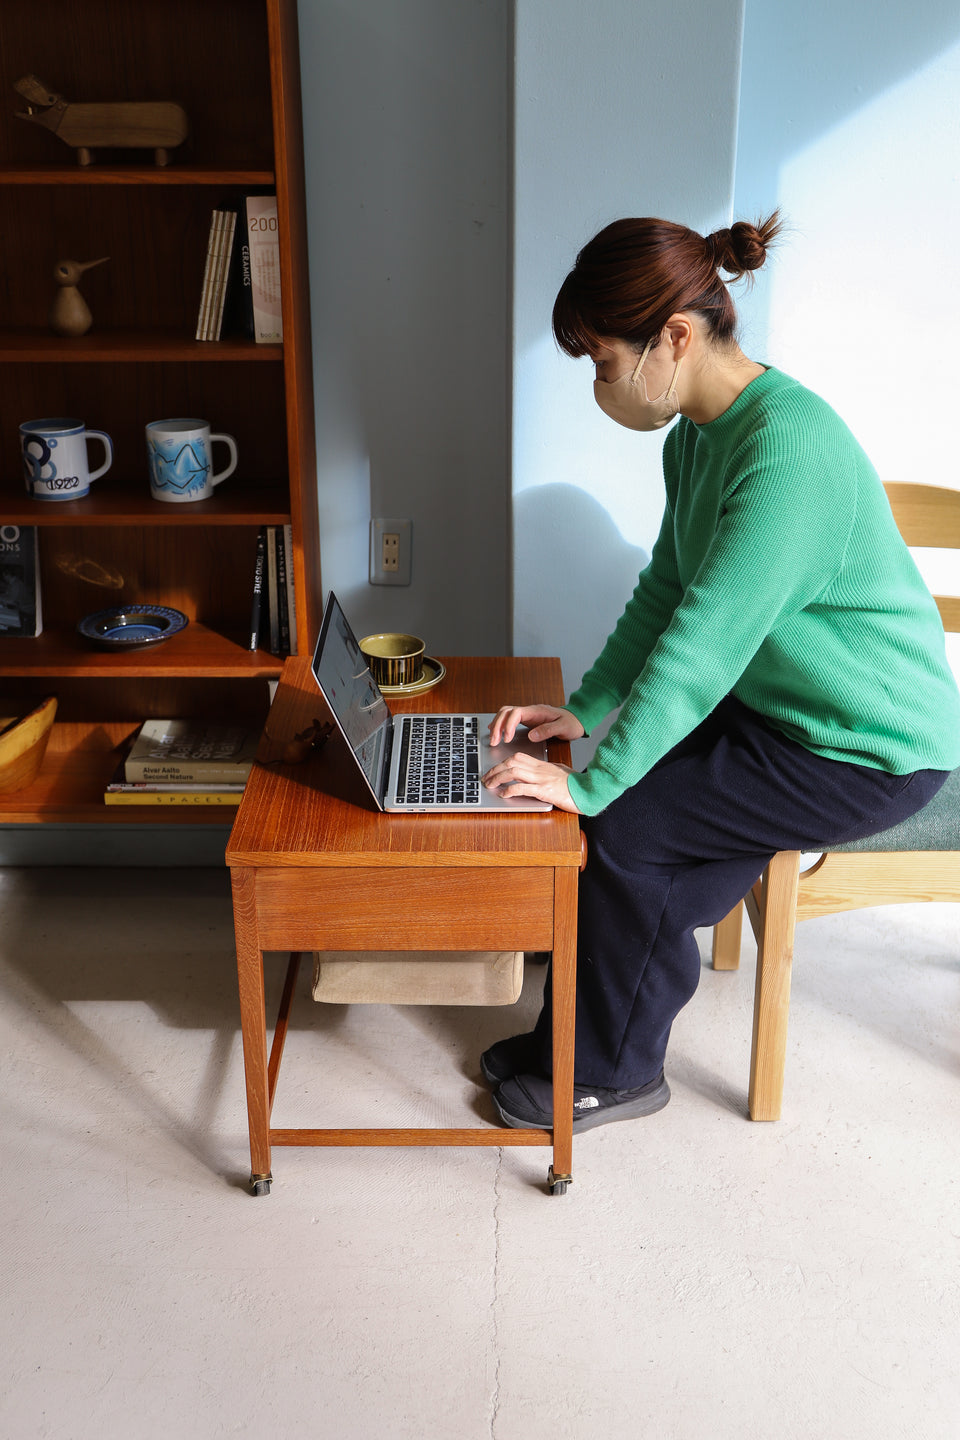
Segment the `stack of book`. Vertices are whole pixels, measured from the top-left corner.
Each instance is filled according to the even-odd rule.
[[[279,657],[296,653],[297,641],[292,554],[292,527],[288,525],[260,526],[255,562],[249,650],[262,648]]]
[[[216,342],[225,332],[265,344],[282,342],[279,246],[276,195],[245,196],[230,206],[212,212],[195,339]]]
[[[132,745],[105,792],[104,799],[106,804],[238,806],[259,743],[259,729],[223,724],[209,724],[193,719],[146,720],[137,732]]]

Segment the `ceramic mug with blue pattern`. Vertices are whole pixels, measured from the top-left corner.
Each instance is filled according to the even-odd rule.
[[[194,502],[210,498],[214,488],[233,473],[237,464],[237,446],[233,437],[226,434],[211,434],[210,424],[202,419],[176,418],[151,422],[145,426],[151,493],[155,500],[172,503]],[[224,469],[214,474],[212,460],[212,445],[220,441],[228,447],[230,457]]]
[[[87,429],[81,420],[61,417],[26,421],[19,425],[25,482],[28,493],[35,499],[47,501],[70,501],[88,496],[91,483],[109,470],[113,458],[112,440],[104,432]],[[91,439],[99,441],[104,447],[105,459],[100,468],[90,472],[86,442]]]

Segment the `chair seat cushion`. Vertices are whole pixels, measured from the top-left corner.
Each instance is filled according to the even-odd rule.
[[[912,817],[887,830],[863,839],[843,844],[823,847],[832,852],[952,851],[960,850],[960,768],[950,773],[945,783],[929,803]]]

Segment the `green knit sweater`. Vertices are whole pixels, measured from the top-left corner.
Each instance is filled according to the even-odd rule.
[[[594,815],[636,782],[730,693],[787,736],[823,756],[904,774],[923,768],[950,769],[960,765],[960,696],[947,662],[939,613],[893,520],[880,480],[848,428],[824,401],[772,367],[752,382],[722,416],[701,427],[682,417],[667,437],[663,458],[667,502],[660,535],[621,619],[568,705],[588,732],[619,705],[621,712],[585,771],[569,778],[569,791],[583,814]]]

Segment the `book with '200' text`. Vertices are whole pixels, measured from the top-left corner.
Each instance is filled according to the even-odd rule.
[[[282,338],[281,295],[277,200],[275,195],[247,196],[245,203],[254,330],[254,337],[257,343],[280,343]]]

